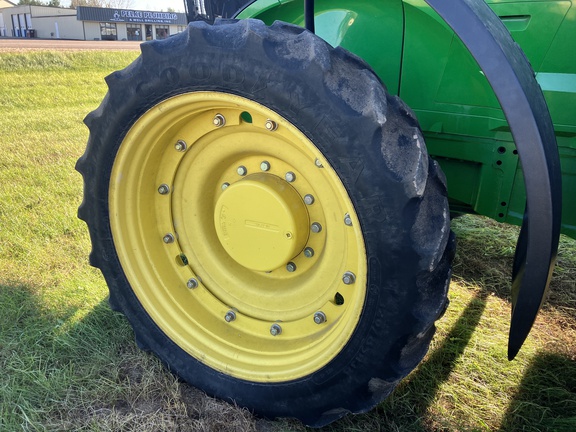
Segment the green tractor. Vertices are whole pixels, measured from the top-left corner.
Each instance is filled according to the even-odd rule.
[[[142,53],[130,66],[105,78],[110,89],[101,106],[84,119],[91,132],[86,150],[76,166],[84,178],[84,199],[78,214],[88,225],[92,241],[91,264],[100,268],[110,288],[109,304],[129,319],[140,347],[155,353],[175,374],[211,395],[236,403],[266,417],[295,417],[312,426],[323,426],[349,413],[365,412],[383,400],[424,357],[435,330],[434,323],[445,311],[455,243],[449,220],[461,213],[474,213],[522,226],[512,272],[512,315],[508,356],[513,359],[528,334],[547,291],[561,232],[576,238],[576,208],[568,193],[576,187],[576,10],[571,1],[467,0],[257,0],[246,5],[233,1],[186,1],[190,26],[169,39],[141,44]]]

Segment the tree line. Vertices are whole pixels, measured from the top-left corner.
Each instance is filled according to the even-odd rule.
[[[69,8],[75,9],[79,6],[85,6],[109,8],[124,9],[132,7],[132,0],[71,0]],[[46,1],[38,0],[19,0],[18,6],[19,5],[44,6],[61,7],[61,0],[50,0]]]

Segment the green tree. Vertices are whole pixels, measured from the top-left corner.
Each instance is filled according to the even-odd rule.
[[[19,5],[25,5],[38,6],[42,6],[46,5],[42,2],[38,0],[19,0],[18,6]]]

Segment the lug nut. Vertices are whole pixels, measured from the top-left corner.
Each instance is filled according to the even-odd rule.
[[[213,120],[213,122],[214,126],[218,127],[222,127],[226,124],[226,120],[224,116],[221,114],[216,114]]]
[[[163,184],[159,186],[158,189],[159,194],[164,195],[169,194],[170,190],[170,188],[167,184]]]
[[[315,159],[315,165],[319,168],[323,168],[323,166],[320,160],[319,159]]]
[[[327,320],[327,318],[324,312],[320,311],[314,314],[314,322],[317,324],[321,324],[326,322]]]
[[[238,175],[243,176],[245,176],[247,173],[247,168],[244,166],[239,166],[237,169],[237,171]]]
[[[190,279],[189,279],[187,283],[187,287],[190,289],[194,289],[198,287],[199,285],[198,279],[192,278]]]
[[[187,143],[186,142],[182,140],[178,140],[175,145],[175,150],[179,152],[183,152],[186,151],[187,147]]]
[[[304,196],[304,201],[306,205],[312,205],[315,201],[314,195],[308,194]]]
[[[273,324],[270,329],[270,332],[272,336],[277,336],[281,334],[282,333],[282,329],[280,325],[278,324]]]
[[[349,214],[347,212],[344,217],[344,221],[345,225],[350,226],[352,226],[352,220]]]
[[[224,317],[226,322],[231,322],[236,320],[236,314],[233,310],[229,310]]]
[[[295,272],[297,268],[294,262],[289,262],[286,267],[287,271],[290,272]]]
[[[163,238],[163,242],[167,244],[173,243],[175,240],[174,235],[170,233],[167,233]]]
[[[314,233],[320,233],[322,230],[322,225],[320,224],[321,223],[315,222],[311,224],[311,231]]]
[[[222,184],[221,187],[221,188],[223,191],[227,189],[230,185],[230,184],[226,182]]]
[[[277,123],[275,121],[268,119],[265,124],[266,129],[269,131],[276,131],[278,127]]]
[[[308,258],[312,258],[314,256],[315,252],[311,247],[306,247],[304,250],[304,255]]]
[[[345,272],[342,279],[345,285],[351,285],[355,283],[356,279],[356,277],[354,273],[352,272],[346,271],[348,272]]]
[[[285,180],[290,183],[295,181],[296,177],[296,175],[292,172],[287,172],[285,175]]]
[[[271,167],[270,163],[267,161],[262,161],[260,165],[261,170],[267,172],[265,171],[269,171]]]

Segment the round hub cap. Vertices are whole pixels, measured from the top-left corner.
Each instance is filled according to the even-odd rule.
[[[270,271],[286,265],[288,261],[299,254],[305,246],[309,233],[309,219],[304,202],[296,190],[285,181],[271,174],[254,174],[228,187],[217,201],[214,215],[216,232],[223,247],[234,260],[248,269],[259,271]]]

